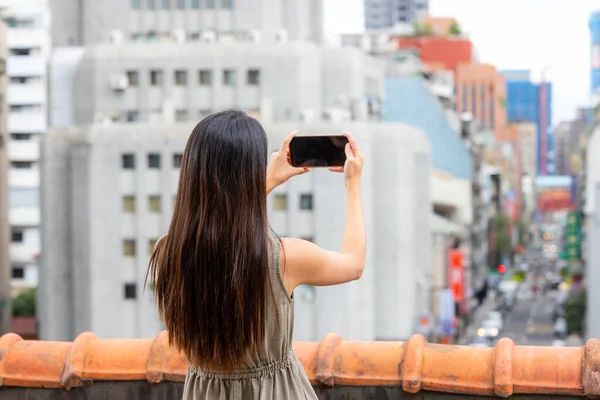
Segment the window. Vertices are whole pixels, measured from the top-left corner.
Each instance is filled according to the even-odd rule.
[[[313,195],[311,194],[301,194],[300,197],[300,209],[303,210],[312,210],[313,208]]]
[[[259,85],[260,83],[260,71],[255,69],[253,69],[248,71],[247,77],[247,81],[248,85]]]
[[[12,270],[12,279],[24,279],[25,277],[25,271],[23,267],[13,267]]]
[[[129,257],[135,257],[136,253],[136,245],[135,240],[131,239],[124,239],[122,245],[122,251],[124,256]]]
[[[122,155],[122,168],[125,169],[135,169],[135,158],[134,154],[128,153]]]
[[[274,198],[274,210],[282,211],[287,210],[287,194],[276,194]]]
[[[141,9],[141,1],[139,0],[131,0],[131,8],[133,9],[137,9],[137,10]]]
[[[199,111],[200,117],[200,119],[204,118],[212,114],[212,110],[210,109],[202,109]]]
[[[200,9],[200,0],[192,0],[192,1],[191,5],[192,9]]]
[[[182,154],[178,153],[173,155],[173,167],[176,168],[180,168],[182,163]]]
[[[206,8],[209,9],[214,9],[215,7],[215,0],[204,0],[206,1],[205,5],[206,3]]]
[[[235,86],[236,84],[236,70],[227,69],[223,71],[223,84],[227,86]]]
[[[160,167],[161,162],[160,164],[161,159],[160,158],[160,154],[152,153],[148,155],[148,168],[155,169],[161,168]]]
[[[147,3],[147,9],[151,10],[155,10],[156,8],[156,0],[148,0]]]
[[[127,76],[130,88],[131,87],[137,87],[139,84],[139,76],[137,71],[127,71]]]
[[[188,111],[184,109],[178,109],[180,110],[176,110],[175,120],[178,122],[184,122],[188,120]]]
[[[182,70],[178,70],[176,71],[175,72],[175,85],[182,86],[187,85],[187,71]]]
[[[12,133],[10,136],[12,140],[19,141],[27,141],[32,139],[33,138],[33,134],[29,133]]]
[[[13,161],[10,163],[12,168],[17,169],[29,169],[33,168],[34,164],[34,162],[32,161]]]
[[[128,283],[124,285],[124,295],[125,299],[136,299],[137,295],[137,287],[135,283]]]
[[[199,84],[202,85],[212,85],[212,71],[208,70],[200,70],[199,73]]]
[[[161,213],[162,207],[161,201],[161,197],[157,195],[150,195],[152,196],[148,196],[148,211],[152,213]]]
[[[153,70],[151,71],[150,72],[150,81],[152,86],[162,86],[163,84],[163,75],[162,71],[157,70]]]
[[[179,9],[185,9],[186,7],[186,5],[187,1],[185,0],[178,0],[177,3]]]
[[[135,197],[130,195],[126,195],[128,196],[123,196],[122,201],[122,208],[123,212],[128,213],[135,213],[136,209],[136,206]]]
[[[226,9],[230,9],[233,8],[233,0],[222,0],[221,3],[222,8]]]
[[[149,256],[152,256],[154,249],[155,246],[157,242],[157,239],[149,239],[148,242],[148,250]]]
[[[16,228],[12,228],[11,233],[11,239],[12,243],[23,243],[24,241],[24,232],[21,230]]]
[[[131,110],[126,112],[126,121],[129,122],[135,122],[139,121],[139,111],[135,110]]]
[[[170,0],[162,0],[162,9],[166,10],[170,9]]]

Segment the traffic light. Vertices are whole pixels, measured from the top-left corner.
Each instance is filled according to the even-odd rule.
[[[497,269],[498,271],[498,273],[503,274],[506,272],[506,268],[505,265],[501,264],[502,265],[499,265]]]

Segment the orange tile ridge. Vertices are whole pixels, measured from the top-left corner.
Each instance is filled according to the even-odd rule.
[[[515,394],[543,394],[599,397],[600,393],[600,341],[592,338],[582,347],[544,347],[516,346],[512,340],[505,338],[500,340],[494,348],[477,348],[428,343],[422,335],[415,335],[405,342],[361,342],[343,341],[337,334],[329,334],[320,342],[295,342],[294,348],[311,382],[328,386],[401,386],[405,392],[416,393],[421,390],[473,395],[494,395],[505,397]],[[28,341],[15,334],[0,336],[0,387],[30,387],[63,388],[67,390],[96,381],[108,380],[113,381],[146,380],[151,383],[166,381],[183,382],[188,366],[186,358],[168,345],[166,333],[162,332],[154,339],[100,339],[90,332],[81,334],[72,342]]]

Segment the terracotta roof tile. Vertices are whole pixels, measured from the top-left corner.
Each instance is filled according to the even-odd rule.
[[[494,395],[505,397],[515,394],[542,394],[588,396],[600,396],[600,341],[594,339],[587,342],[584,347],[537,347],[517,346],[509,339],[501,339],[495,348],[475,348],[427,343],[424,337],[417,335],[404,342],[346,342],[334,334],[329,334],[320,343],[298,342],[293,345],[313,385],[370,386],[400,386],[405,392],[416,393],[421,390],[473,395]],[[147,381],[151,383],[166,381],[183,382],[187,368],[187,360],[167,345],[167,335],[163,332],[154,339],[99,339],[92,333],[83,333],[72,342],[27,341],[14,334],[0,336],[0,387],[36,387],[72,389],[94,381]]]

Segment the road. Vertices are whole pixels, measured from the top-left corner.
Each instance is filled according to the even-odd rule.
[[[552,313],[556,302],[554,293],[550,292],[546,294],[533,294],[524,286],[523,290],[519,293],[517,302],[511,311],[506,314],[504,320],[504,328],[497,339],[505,337],[512,339],[517,345],[528,345],[551,346],[554,339],[553,332],[554,324],[552,320]],[[488,312],[494,310],[496,301],[491,296],[480,308],[475,311],[473,322],[466,332],[469,338],[475,337],[478,328],[480,327]],[[464,344],[468,344],[469,340],[468,338]],[[498,341],[494,341],[493,346]]]
[[[504,328],[499,337],[507,337],[511,339],[518,345],[527,345],[550,346],[554,340],[552,314],[555,304],[554,295],[551,293],[543,294],[539,293],[538,295],[532,295],[519,299],[512,311],[506,314],[504,322]]]

